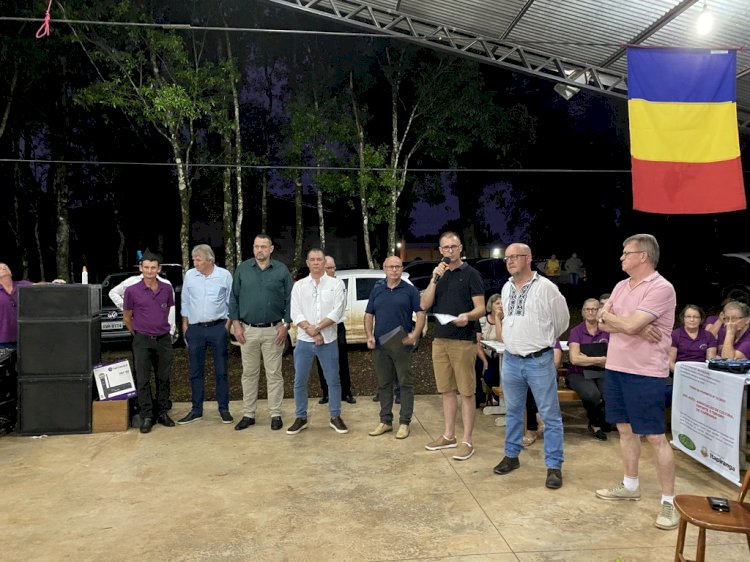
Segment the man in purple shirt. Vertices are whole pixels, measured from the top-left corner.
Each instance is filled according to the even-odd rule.
[[[0,262],[0,348],[4,348],[15,349],[17,340],[17,287],[24,285],[31,285],[32,283],[28,281],[12,281],[12,270],[7,264]]]
[[[140,433],[147,433],[151,431],[155,418],[161,424],[170,427],[176,425],[168,414],[170,394],[170,375],[173,356],[173,351],[168,318],[169,310],[174,304],[172,287],[158,279],[160,268],[160,257],[150,253],[145,253],[139,269],[143,275],[143,280],[127,288],[124,297],[123,309],[124,313],[123,320],[127,328],[133,335],[133,352],[135,365],[136,381],[141,417]],[[152,365],[156,377],[157,409],[154,408],[150,380],[150,373]]]

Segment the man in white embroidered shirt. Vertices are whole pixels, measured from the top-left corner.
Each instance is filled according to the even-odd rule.
[[[562,487],[563,429],[557,390],[557,374],[554,364],[553,348],[556,340],[567,328],[569,323],[569,312],[566,301],[555,284],[531,270],[532,252],[527,244],[514,243],[506,248],[505,259],[510,278],[501,291],[505,317],[502,324],[505,349],[503,360],[502,386],[507,409],[506,424],[505,457],[494,469],[495,474],[504,475],[520,467],[518,456],[523,449],[522,441],[525,403],[528,389],[530,388],[545,426],[544,439],[545,462],[547,469],[546,488],[555,489]]]
[[[296,420],[287,430],[287,434],[296,434],[307,428],[308,381],[314,356],[317,356],[322,367],[329,391],[330,426],[338,433],[347,433],[348,429],[341,418],[341,388],[338,367],[337,324],[343,317],[345,305],[345,290],[342,280],[325,275],[325,253],[319,249],[311,249],[307,255],[306,264],[310,271],[310,275],[296,282],[292,288],[291,299],[291,320],[297,327],[297,344],[294,351],[295,378],[294,387],[295,409]]]

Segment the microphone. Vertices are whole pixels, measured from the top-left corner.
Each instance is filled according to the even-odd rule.
[[[448,257],[444,257],[441,259],[441,263],[449,264],[452,260]],[[436,284],[441,277],[441,275],[437,274],[435,274],[433,280],[434,284],[435,282]]]

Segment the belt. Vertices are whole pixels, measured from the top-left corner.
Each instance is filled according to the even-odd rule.
[[[283,321],[284,320],[280,319],[279,320],[267,323],[252,324],[248,323],[247,325],[250,327],[257,328],[264,328],[273,327],[278,325],[282,323]]]
[[[547,347],[538,351],[531,353],[527,355],[516,355],[516,357],[523,359],[536,358],[540,357],[545,353],[551,350],[553,348],[549,347]]]
[[[134,332],[135,334],[149,339],[156,340],[161,339],[170,335],[168,331],[167,333],[160,335],[150,335],[137,332]]]
[[[198,322],[191,325],[195,325],[203,327],[212,327],[226,322],[226,319],[218,319],[213,321],[205,322]]]

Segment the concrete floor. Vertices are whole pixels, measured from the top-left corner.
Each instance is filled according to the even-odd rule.
[[[295,436],[271,431],[265,401],[259,404],[258,425],[241,432],[221,423],[212,403],[207,405],[203,421],[172,428],[156,426],[151,434],[141,435],[135,428],[126,432],[32,438],[12,435],[0,438],[0,529],[0,560],[102,561],[133,560],[285,560],[640,561],[673,560],[677,531],[660,531],[653,526],[659,499],[650,450],[644,446],[641,502],[606,502],[595,498],[594,489],[614,484],[621,476],[616,432],[604,444],[588,436],[581,405],[564,405],[566,459],[563,488],[554,492],[544,487],[543,443],[540,439],[521,456],[521,469],[505,476],[493,475],[492,468],[501,459],[504,428],[494,427],[494,416],[477,415],[476,456],[465,462],[452,460],[450,452],[428,452],[423,446],[442,432],[440,396],[418,396],[410,438],[401,441],[388,434],[376,438],[366,435],[378,422],[378,405],[365,396],[352,406],[346,404],[343,416],[351,431],[341,436],[328,427],[328,411],[311,398],[308,429]],[[737,488],[678,452],[677,492],[736,497]],[[750,560],[745,536],[709,532],[707,555],[710,560]],[[284,400],[285,428],[293,422],[293,400]],[[189,404],[175,404],[172,414],[176,420],[189,410]],[[691,557],[698,534],[693,527],[687,538]],[[239,419],[240,403],[232,403],[232,413]]]

